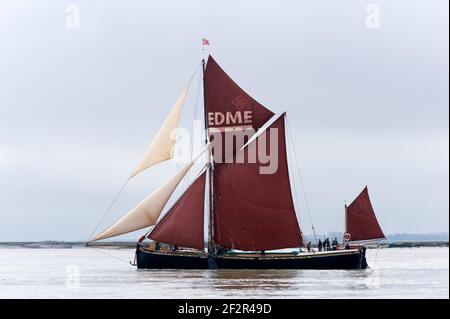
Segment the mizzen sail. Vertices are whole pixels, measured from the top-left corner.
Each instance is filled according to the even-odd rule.
[[[346,209],[346,232],[350,234],[352,241],[381,240],[386,238],[378,222],[369,197],[367,185],[362,192],[358,196]]]
[[[170,209],[164,217],[160,220],[147,237],[152,240],[176,246],[192,248],[200,250],[204,250],[204,208],[205,186],[206,174],[205,172],[196,179]]]

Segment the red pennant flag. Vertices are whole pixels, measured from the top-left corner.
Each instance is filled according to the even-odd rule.
[[[210,43],[208,39],[204,38],[202,38],[203,45],[210,45]]]

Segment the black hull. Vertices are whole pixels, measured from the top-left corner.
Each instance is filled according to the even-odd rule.
[[[365,248],[360,249],[325,252],[312,254],[302,253],[298,255],[281,254],[251,255],[237,255],[209,256],[205,254],[181,252],[161,252],[149,251],[139,245],[136,251],[136,265],[138,269],[364,269],[368,267],[365,256]]]

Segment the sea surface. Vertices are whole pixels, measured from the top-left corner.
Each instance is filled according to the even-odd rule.
[[[134,250],[126,249],[100,249],[88,248],[56,249],[0,248],[0,298],[449,298],[449,248],[402,248],[372,249],[368,250],[368,262],[372,269],[362,270],[176,270],[155,270],[139,271],[128,262],[134,258]]]

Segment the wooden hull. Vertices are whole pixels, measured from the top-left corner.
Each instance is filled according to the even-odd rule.
[[[168,252],[150,251],[139,245],[136,251],[136,264],[138,269],[364,269],[368,267],[365,256],[365,248],[357,249],[310,253],[301,253],[297,255],[276,253],[263,255],[259,254],[242,254],[214,256],[199,253],[189,252]]]

